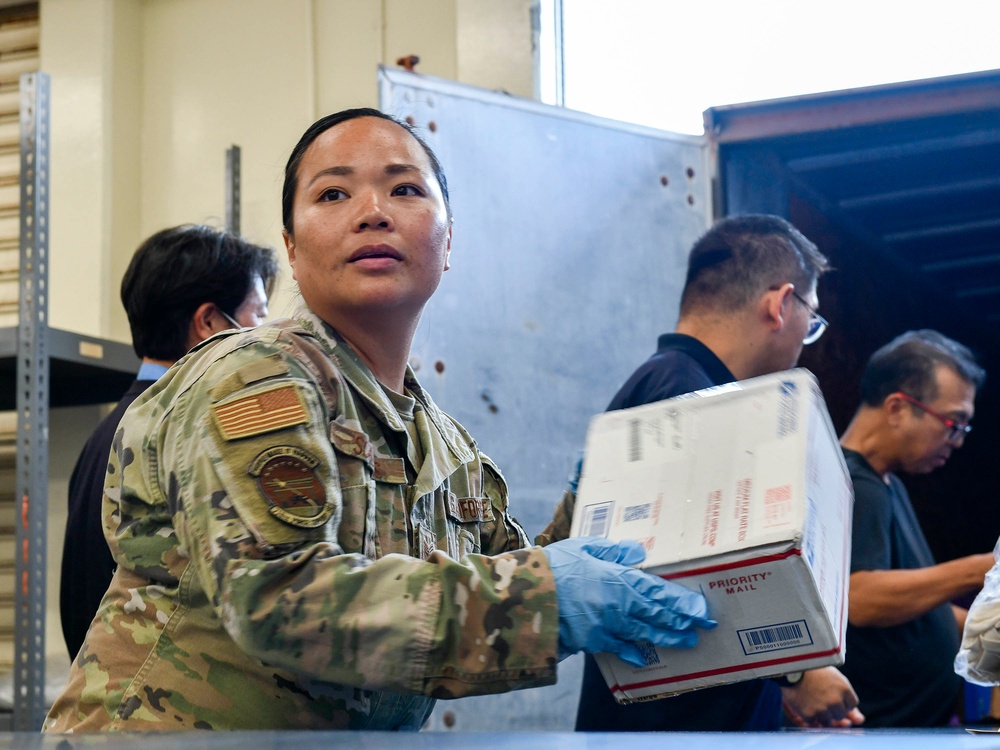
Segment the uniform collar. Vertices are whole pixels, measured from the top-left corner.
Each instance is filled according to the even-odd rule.
[[[406,433],[406,428],[394,405],[369,368],[337,331],[306,307],[302,307],[291,316],[317,338],[344,377],[371,408],[376,416],[394,431]],[[441,439],[429,441],[431,445],[444,445],[448,447],[447,455],[432,455],[426,453],[417,484],[436,486],[458,466],[474,459],[474,441],[458,424],[441,412],[417,380],[411,368],[408,364],[404,376],[404,385],[427,417],[428,428],[436,431]]]

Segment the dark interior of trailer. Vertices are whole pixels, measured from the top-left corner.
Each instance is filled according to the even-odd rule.
[[[718,157],[717,203],[725,214],[767,212],[786,216],[827,254],[836,270],[820,280],[821,310],[832,326],[818,343],[805,349],[800,363],[817,374],[838,433],[846,427],[857,404],[861,372],[869,354],[898,334],[914,328],[934,328],[973,348],[988,371],[987,383],[977,398],[973,432],[944,468],[925,476],[904,477],[932,550],[939,561],[991,549],[1000,534],[1000,101],[1000,70],[974,74],[707,110],[706,127]]]

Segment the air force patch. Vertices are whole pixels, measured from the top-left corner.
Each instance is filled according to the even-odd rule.
[[[327,502],[323,485],[316,473],[315,468],[319,463],[318,459],[310,453],[298,447],[285,445],[272,447],[260,453],[252,462],[247,472],[256,478],[259,489],[268,504],[268,511],[280,520],[291,525],[304,528],[313,528],[323,525],[332,515],[334,506]]]

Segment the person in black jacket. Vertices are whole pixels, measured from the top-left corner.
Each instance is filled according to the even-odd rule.
[[[676,332],[660,335],[657,351],[635,371],[610,402],[608,411],[651,403],[709,387],[794,368],[804,344],[813,343],[828,325],[818,312],[817,279],[829,266],[815,245],[782,218],[763,215],[747,215],[722,219],[695,243],[690,254]],[[576,725],[577,731],[767,731],[781,729],[783,703],[791,723],[818,726],[848,726],[865,721],[850,683],[835,667],[816,669],[779,679],[757,679],[695,691],[660,700],[622,705],[615,701],[593,657],[587,655]],[[552,522],[535,540],[544,545],[568,535],[576,497],[572,487],[565,493]]]
[[[130,325],[134,350],[142,361],[137,377],[115,408],[100,423],[82,448],[69,482],[67,523],[64,541],[60,589],[60,615],[64,637],[71,659],[75,659],[112,576],[115,564],[105,540],[101,516],[102,497],[110,450],[117,425],[128,406],[192,347],[221,330],[259,325],[268,314],[267,303],[278,271],[274,250],[248,242],[237,235],[201,225],[184,225],[159,231],[140,244],[122,280],[121,297]]]

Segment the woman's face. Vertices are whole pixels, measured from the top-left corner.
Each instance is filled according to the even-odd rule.
[[[334,328],[345,322],[362,322],[377,314],[392,313],[414,323],[448,267],[451,231],[442,193],[424,149],[406,130],[391,121],[366,116],[341,123],[320,134],[307,149],[298,168],[298,180],[293,207],[294,235],[284,235],[293,275],[308,306]]]

